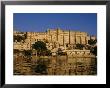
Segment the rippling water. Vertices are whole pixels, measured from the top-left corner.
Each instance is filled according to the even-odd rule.
[[[19,60],[20,58],[20,61],[15,61],[14,64],[14,70],[15,68],[14,72],[15,76],[16,74],[23,75],[21,74],[26,75],[97,75],[97,58],[87,57],[74,57],[70,56],[72,57],[66,56],[41,56],[43,57],[38,57],[32,58],[29,60],[27,60],[27,57],[25,61],[21,61],[25,59],[23,58],[18,57]],[[38,59],[39,60],[42,62],[40,64],[46,65],[46,69],[43,70],[45,71],[39,72],[40,71],[35,72],[35,70],[37,70],[40,68],[36,69],[35,67],[39,65]],[[42,68],[39,69],[42,70]]]

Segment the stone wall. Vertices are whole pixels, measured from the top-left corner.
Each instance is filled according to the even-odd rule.
[[[29,47],[30,46],[36,42],[39,41],[45,41],[46,40],[50,43],[54,43],[52,44],[56,43],[63,46],[67,44],[74,44],[72,45],[77,44],[88,44],[88,40],[92,39],[91,38],[93,39],[97,38],[93,36],[90,38],[90,36],[87,36],[89,35],[85,32],[75,31],[68,30],[54,29],[50,29],[46,32],[24,32],[24,34],[27,34],[27,38],[25,39],[25,43],[23,48],[27,49],[28,47],[31,49],[31,47]],[[17,49],[18,46],[18,48],[22,46],[19,45],[19,43],[14,43],[14,47],[15,45]],[[14,32],[14,35],[18,35],[16,34],[20,35],[20,32]],[[21,35],[23,35],[23,32],[21,32]]]

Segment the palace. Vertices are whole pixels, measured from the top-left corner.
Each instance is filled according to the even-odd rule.
[[[67,30],[62,30],[58,28],[59,29],[50,29],[45,32],[20,32],[14,31],[14,49],[17,49],[21,51],[25,50],[32,50],[32,55],[33,56],[29,57],[26,56],[21,52],[14,53],[14,74],[17,75],[41,75],[40,73],[36,73],[34,68],[38,65],[38,61],[44,59],[42,60],[46,63],[48,62],[47,68],[46,70],[48,75],[87,75],[96,74],[96,66],[95,62],[96,60],[96,56],[91,53],[89,49],[78,49],[72,48],[77,44],[81,44],[88,45],[88,40],[92,39],[95,40],[96,38],[96,37],[88,35],[86,32],[75,31]],[[46,43],[46,47],[50,50],[51,50],[52,55],[50,56],[42,56],[38,57],[37,55],[37,51],[33,49],[33,51],[32,48],[32,44],[33,44],[38,41],[42,41]],[[66,52],[66,55],[57,55],[58,48],[61,48],[62,50],[62,52]],[[95,70],[93,70],[90,69],[95,68]],[[20,42],[19,40],[20,38]]]
[[[23,42],[23,40],[20,42],[19,43],[16,39],[14,42],[14,49],[25,50],[30,50],[32,48],[32,44],[33,44],[38,41],[45,41],[48,48],[49,50],[50,48],[50,50],[54,48],[63,47],[63,48],[67,45],[83,44],[88,44],[88,40],[92,39],[96,39],[97,38],[93,36],[91,37],[85,32],[76,31],[66,30],[62,30],[59,28],[57,29],[49,29],[45,32],[20,32],[14,31],[14,36],[18,36],[16,35],[22,36],[26,35],[27,36],[25,40]]]

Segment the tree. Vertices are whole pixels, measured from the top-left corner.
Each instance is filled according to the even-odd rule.
[[[96,46],[91,49],[91,53],[92,53],[97,56],[97,46]]]
[[[95,38],[95,40],[91,39],[89,41],[88,39],[88,44],[91,45],[95,45],[97,41]]]
[[[38,51],[41,50],[47,50],[46,44],[45,43],[41,41],[36,41],[38,42],[34,42],[36,43],[32,45],[32,48],[38,50]]]
[[[32,48],[36,50],[37,50],[39,56],[40,55],[44,55],[45,54],[44,50],[45,52],[47,50],[46,43],[45,43],[41,41],[36,41],[38,42],[34,42],[36,43],[32,45]],[[43,52],[43,53],[42,54],[42,52]]]
[[[52,54],[50,50],[46,50],[45,52],[46,54],[44,55],[48,56],[51,56]]]
[[[14,43],[16,39],[18,41],[16,42],[21,42],[22,39],[24,41],[26,39],[25,36],[21,36],[19,35],[15,36],[14,34]]]

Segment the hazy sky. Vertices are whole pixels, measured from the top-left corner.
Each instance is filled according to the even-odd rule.
[[[14,30],[25,32],[26,31],[37,32],[41,32],[45,31],[50,28],[51,29],[60,28],[64,30],[70,30],[68,29],[72,30],[86,32],[91,35],[97,35],[97,14],[95,13],[14,13],[13,20],[14,18],[14,22],[13,24],[14,26]]]

